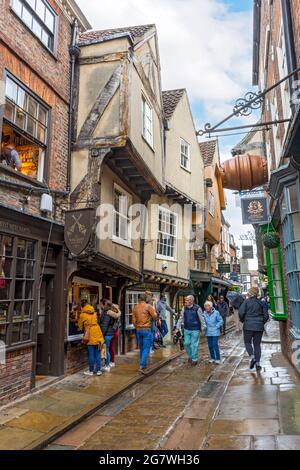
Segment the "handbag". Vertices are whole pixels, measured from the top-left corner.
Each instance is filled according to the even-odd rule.
[[[87,328],[84,334],[82,339],[82,343],[86,345],[89,343],[90,339],[90,328]]]
[[[3,269],[2,272],[0,276],[0,289],[3,289],[7,287],[7,280],[5,278],[5,274]]]

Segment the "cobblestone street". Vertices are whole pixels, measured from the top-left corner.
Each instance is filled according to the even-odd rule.
[[[153,450],[158,448],[172,450],[206,449],[211,450],[238,450],[255,449],[259,450],[288,449],[297,449],[300,445],[300,384],[291,367],[283,358],[280,352],[280,346],[276,341],[277,327],[274,321],[270,326],[269,336],[265,337],[263,348],[262,373],[248,371],[249,363],[241,343],[234,333],[229,334],[222,344],[224,362],[218,368],[209,364],[206,349],[206,343],[202,342],[201,353],[203,360],[198,367],[187,366],[185,357],[178,358],[101,409],[93,416],[77,427],[57,440],[47,449],[69,449],[92,450],[122,449],[126,450],[137,449]]]

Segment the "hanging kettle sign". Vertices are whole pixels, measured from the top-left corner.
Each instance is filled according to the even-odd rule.
[[[268,201],[266,197],[254,197],[250,198],[242,198],[241,201],[243,224],[267,224],[269,219]]]
[[[65,225],[65,243],[70,252],[75,255],[80,255],[87,247],[91,238],[92,228],[94,224],[95,216],[95,210],[90,208],[83,209],[73,210],[66,212]]]

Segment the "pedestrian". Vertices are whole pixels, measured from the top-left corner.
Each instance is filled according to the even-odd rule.
[[[212,302],[214,308],[217,309],[217,302],[213,296],[212,294],[209,294],[207,298],[207,301]]]
[[[10,142],[10,136],[8,135],[4,137],[2,133],[1,157],[0,162],[5,165],[17,170],[21,172],[22,168],[22,164],[20,160],[19,155],[14,144]]]
[[[261,342],[264,330],[264,326],[270,316],[259,299],[258,301],[258,288],[251,288],[248,292],[248,299],[244,301],[240,308],[239,313],[240,319],[243,324],[245,346],[250,359],[249,368],[252,370],[256,364],[257,371],[261,370],[260,362],[261,356]]]
[[[205,331],[205,335],[206,335],[211,358],[208,362],[213,363],[220,364],[221,361],[219,348],[218,341],[220,334],[220,329],[223,324],[223,320],[218,310],[213,307],[213,303],[207,300],[204,305],[204,318],[206,327]]]
[[[101,371],[100,350],[104,342],[103,334],[98,323],[97,315],[94,309],[90,304],[86,303],[82,309],[79,317],[78,324],[79,330],[84,330],[84,338],[88,347],[89,359],[89,370],[83,373],[88,376],[93,376],[95,363],[96,363],[96,373],[99,377],[102,374]]]
[[[222,334],[225,335],[226,333],[226,319],[229,314],[229,307],[223,295],[220,295],[219,300],[217,304],[217,308],[219,312],[222,317],[223,321],[222,330]]]
[[[153,341],[153,334],[151,330],[151,324],[153,320],[156,320],[157,314],[153,306],[146,302],[149,300],[149,296],[145,293],[140,295],[139,299],[139,303],[134,307],[132,315],[132,322],[135,327],[137,331],[138,342],[140,351],[140,372],[145,374],[145,370],[147,366],[147,361]]]
[[[105,366],[103,367],[103,371],[110,372],[111,368],[110,363],[111,363],[110,352],[110,344],[115,332],[114,326],[116,321],[115,314],[111,311],[112,306],[112,302],[106,299],[102,299],[102,306],[101,304],[102,309],[99,322],[104,338],[106,349],[106,353]]]
[[[116,304],[112,304],[111,308],[106,312],[114,319],[113,330],[114,328],[114,333],[110,342],[109,351],[110,357],[110,361],[109,366],[112,368],[116,367],[115,366],[115,350],[116,342],[119,336],[119,324],[120,320],[121,312],[118,305]]]
[[[238,333],[242,331],[242,325],[239,318],[239,310],[245,299],[241,294],[238,294],[232,299],[231,304],[232,305],[234,312],[234,319],[236,331],[236,333]]]
[[[167,301],[166,295],[164,293],[160,295],[160,299],[157,304],[156,309],[157,307],[157,312],[159,316],[160,321],[160,325],[159,329],[163,339],[168,333],[167,316],[167,312],[169,312],[173,315],[177,314],[176,313],[169,305]],[[166,347],[163,342],[162,343],[162,347]]]
[[[156,338],[157,322],[158,316],[157,319],[151,321],[151,326],[152,340],[150,352],[151,356],[156,351],[154,350],[159,349],[159,345],[156,342]],[[157,311],[156,307],[157,303],[156,299],[154,295],[151,291],[146,291],[145,294],[147,298],[146,302],[153,307],[156,313],[157,313]]]
[[[185,305],[182,309],[181,314],[176,326],[177,331],[181,331],[182,323],[184,326],[184,344],[188,357],[188,362],[194,366],[198,364],[199,358],[199,349],[200,333],[205,327],[205,323],[202,310],[194,301],[194,296],[190,295],[185,298]]]

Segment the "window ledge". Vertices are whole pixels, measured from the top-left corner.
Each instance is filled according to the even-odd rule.
[[[147,140],[143,134],[141,134],[143,140],[148,146],[155,155],[155,151],[152,143],[151,145]]]
[[[23,182],[27,182],[38,187],[43,188],[46,190],[48,190],[46,186],[41,182],[20,172],[15,170],[12,168],[7,166],[0,163],[0,173],[4,172],[13,177],[19,179]],[[8,184],[13,181],[8,180],[7,179]]]
[[[122,239],[115,236],[112,237],[112,242],[117,244],[121,245],[130,249],[133,249],[131,242],[127,242],[127,241]]]
[[[182,169],[188,173],[191,174],[191,169],[189,168],[184,167],[183,165],[180,165],[181,169]]]
[[[179,259],[172,257],[171,257],[160,255],[157,254],[156,257],[156,259],[170,261],[176,262],[177,264],[178,260]]]

